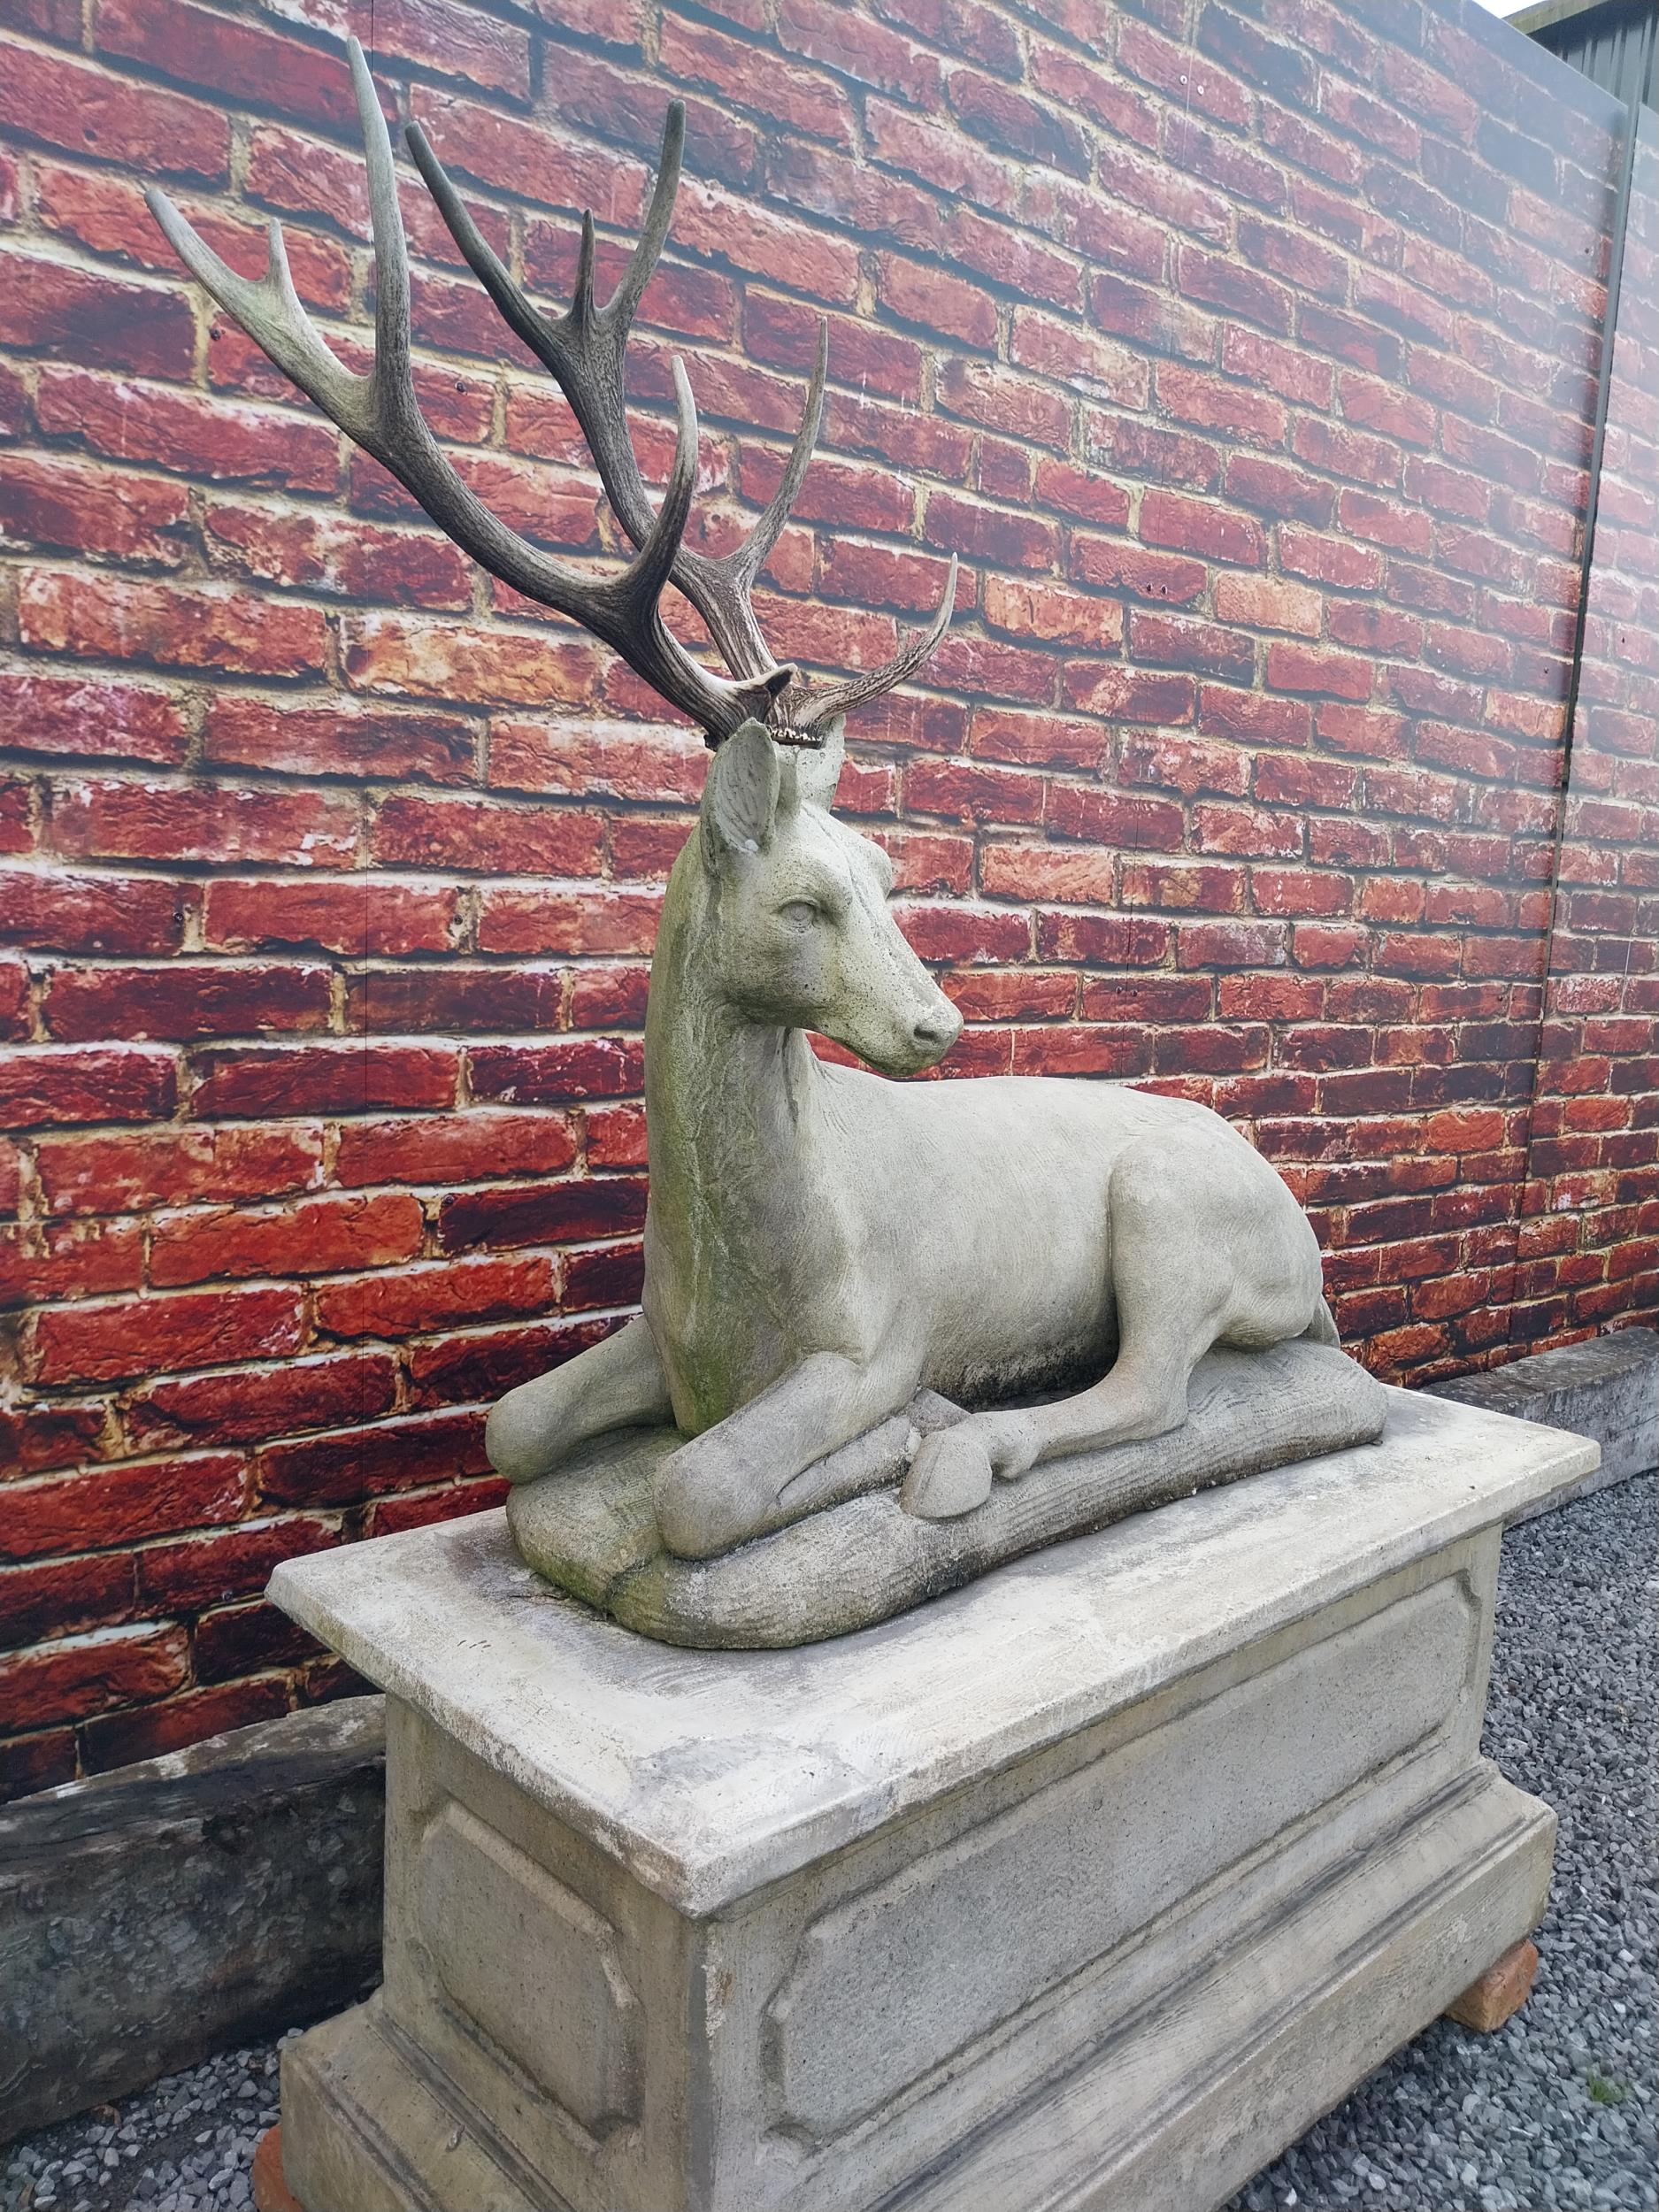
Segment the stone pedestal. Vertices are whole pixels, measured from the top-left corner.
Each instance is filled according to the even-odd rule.
[[[1501,1526],[1593,1465],[1594,1444],[1465,1406],[1392,1393],[1383,1442],[1250,1479],[1045,1551],[882,1626],[797,1652],[689,1653],[645,1642],[536,1580],[494,1513],[283,1565],[272,1595],[388,1693],[386,1983],[375,1998],[290,2045],[283,2063],[281,2145],[288,2186],[309,2212],[1008,2212],[1038,2207],[1207,2212],[1459,1994],[1538,1922],[1549,1881],[1555,1817],[1479,1756]]]

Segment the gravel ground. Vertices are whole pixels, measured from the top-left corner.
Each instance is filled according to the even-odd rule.
[[[1392,2212],[1655,2212],[1659,2158],[1655,2068],[1659,1908],[1655,1885],[1659,1481],[1647,1477],[1517,1529],[1506,1539],[1486,1747],[1513,1779],[1555,1805],[1562,1825],[1539,1981],[1523,2012],[1491,2038],[1438,2022],[1235,2199],[1228,2212],[1329,2212],[1355,2204]],[[277,2117],[276,2045],[224,2055],[132,2097],[0,2150],[0,2212],[242,2212],[251,2202],[248,2168],[259,2134]]]
[[[165,2078],[147,2090],[13,2143],[0,2178],[0,2212],[243,2212],[252,2204],[250,2167],[258,2139],[278,2117],[278,2045],[265,2044],[219,2055],[193,2069]]]

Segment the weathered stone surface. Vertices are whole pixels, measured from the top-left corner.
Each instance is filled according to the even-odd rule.
[[[918,1517],[903,1509],[902,1484],[917,1433],[945,1434],[966,1417],[933,1394],[801,1473],[780,1491],[758,1538],[710,1561],[682,1559],[663,1546],[653,1506],[653,1476],[683,1440],[673,1429],[623,1432],[588,1448],[569,1469],[514,1490],[505,1507],[510,1530],[526,1564],[629,1627],[668,1642],[710,1648],[787,1647],[864,1628],[1041,1547],[1206,1488],[1316,1455],[1372,1441],[1382,1429],[1386,1392],[1356,1363],[1330,1348],[1299,1341],[1255,1354],[1211,1352],[1193,1372],[1187,1422],[1158,1437],[1060,1458],[992,1488],[989,1499],[951,1518]]]
[[[1645,1327],[1631,1327],[1525,1357],[1486,1371],[1432,1386],[1432,1394],[1591,1437],[1601,1446],[1601,1463],[1571,1492],[1531,1510],[1545,1510],[1659,1465],[1659,1333]]]
[[[384,1736],[382,1701],[365,1696],[231,1732],[182,1751],[16,1802],[0,1812],[0,2138],[44,2125],[234,2044],[300,2022],[357,1996],[378,1979],[380,1940]]]
[[[1555,1820],[1479,1758],[1500,1532],[1505,1518],[1586,1471],[1594,1445],[1461,1406],[1391,1392],[1384,1440],[1203,1493],[1032,1555],[917,1611],[809,1649],[707,1653],[646,1643],[552,1590],[518,1559],[496,1513],[281,1567],[273,1594],[389,1691],[386,1979],[375,1999],[290,2045],[283,2066],[283,2163],[300,2202],[332,2212],[835,2212],[880,2201],[922,2212],[1006,2212],[1045,2203],[1206,2212],[1534,1926],[1546,1895]]]

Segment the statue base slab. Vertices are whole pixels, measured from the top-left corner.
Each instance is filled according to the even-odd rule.
[[[1382,1431],[1387,1393],[1356,1362],[1333,1348],[1296,1340],[1261,1352],[1211,1351],[1193,1371],[1187,1422],[1162,1435],[1043,1462],[1017,1481],[995,1484],[984,1504],[950,1519],[919,1517],[901,1504],[901,1482],[917,1432],[962,1421],[964,1411],[933,1393],[803,1472],[784,1492],[764,1532],[731,1551],[706,1560],[681,1558],[662,1546],[651,1501],[653,1471],[685,1439],[673,1428],[623,1432],[595,1445],[555,1473],[514,1489],[505,1507],[519,1555],[548,1579],[639,1632],[676,1645],[714,1649],[789,1647],[866,1628],[1044,1547],[1221,1484],[1376,1439]]]
[[[283,1564],[272,1596],[388,1693],[386,1982],[374,1999],[288,2045],[282,2062],[282,2166],[296,2199],[329,2212],[1004,2212],[1062,2203],[1124,2212],[1209,2212],[1526,1934],[1544,1909],[1555,1820],[1479,1757],[1500,1538],[1505,1521],[1574,1482],[1594,1463],[1594,1444],[1458,1404],[1390,1392],[1383,1440],[1211,1490],[1042,1552],[883,1625],[803,1650],[693,1653],[643,1640],[551,1588],[518,1559],[499,1511]]]

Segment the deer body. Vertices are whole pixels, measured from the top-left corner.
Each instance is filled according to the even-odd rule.
[[[643,1317],[614,1339],[506,1396],[492,1415],[488,1446],[496,1468],[516,1481],[549,1474],[601,1428],[672,1417],[687,1440],[661,1470],[655,1502],[670,1548],[704,1555],[743,1540],[807,1465],[930,1389],[986,1409],[919,1448],[906,1497],[922,1513],[964,1511],[1045,1455],[1163,1431],[1184,1419],[1191,1367],[1215,1342],[1256,1347],[1328,1329],[1313,1233],[1280,1179],[1225,1122],[1197,1104],[1082,1079],[1006,1078],[912,1085],[818,1060],[805,1032],[820,1030],[894,1076],[917,1073],[948,1049],[961,1025],[887,910],[885,856],[833,818],[824,802],[841,757],[785,755],[753,724],[717,755],[699,826],[672,873],[653,972],[647,1032],[647,1109],[651,1178]],[[995,1401],[1070,1387],[1057,1402],[1011,1409]]]

